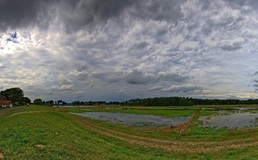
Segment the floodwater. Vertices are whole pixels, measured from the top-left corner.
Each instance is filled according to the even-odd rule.
[[[175,126],[183,123],[187,121],[190,117],[179,117],[169,118],[165,118],[161,116],[147,115],[130,114],[124,113],[117,113],[99,112],[86,112],[82,113],[76,113],[76,115],[78,115],[94,119],[98,120],[107,121],[114,123],[125,124],[130,126],[139,127],[152,127],[171,126]]]
[[[202,122],[204,127],[219,128],[231,128],[229,129],[240,128],[253,127],[258,126],[258,113],[231,113],[229,114],[222,115],[218,115],[206,116],[200,117],[200,119]]]
[[[57,108],[88,108],[97,107],[93,105],[90,106],[86,106],[84,105],[78,106],[66,105],[62,106],[64,105],[55,105],[52,107]]]

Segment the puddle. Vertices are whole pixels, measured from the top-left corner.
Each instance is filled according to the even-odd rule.
[[[84,113],[72,113],[74,114],[90,118],[98,120],[107,121],[114,123],[125,124],[130,126],[139,127],[155,127],[168,126],[172,125],[175,126],[183,123],[187,121],[190,117],[181,117],[165,118],[161,116],[147,115],[128,114],[126,113],[118,113],[98,112],[86,112]]]
[[[252,113],[229,113],[231,114],[223,115],[205,116],[200,117],[200,119],[202,122],[204,127],[219,128],[229,128],[231,129],[238,128],[253,127],[258,126],[258,114]]]

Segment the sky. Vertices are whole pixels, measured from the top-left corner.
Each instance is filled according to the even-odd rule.
[[[20,87],[26,96],[33,100],[37,98],[44,100],[65,100],[65,102],[98,100],[111,101],[123,101],[137,98],[178,96],[183,97],[228,99],[226,98],[258,98],[258,0],[134,0],[0,0],[0,90],[16,87]]]

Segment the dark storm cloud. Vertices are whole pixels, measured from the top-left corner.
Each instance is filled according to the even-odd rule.
[[[38,88],[31,89],[27,88],[31,94],[34,89],[43,93],[34,93],[30,96],[41,95],[51,92],[54,98],[64,96],[63,92],[68,93],[66,98],[74,101],[74,96],[81,96],[85,98],[101,99],[110,96],[111,100],[124,94],[125,98],[139,96],[165,96],[169,95],[200,96],[207,94],[223,97],[232,92],[232,96],[248,97],[249,93],[245,95],[235,90],[237,85],[244,91],[258,89],[256,61],[257,41],[257,8],[258,1],[252,0],[179,0],[68,0],[0,0],[0,67],[5,77],[0,78],[0,86],[7,88],[14,84],[25,86],[38,86]],[[251,73],[253,77],[247,77],[245,73]]]
[[[122,17],[121,15],[126,12],[131,18],[135,19],[148,20],[169,21],[173,23],[173,24],[177,24],[180,19],[184,16],[181,10],[181,4],[185,1],[169,0],[160,1],[158,0],[142,0],[140,1],[134,0],[77,0],[66,0],[65,2],[61,1],[59,6],[62,9],[57,12],[61,16],[61,20],[64,23],[66,31],[70,32],[71,31],[79,30],[87,26],[91,27],[97,25],[104,23],[108,20],[114,18],[112,19],[117,19],[122,22],[129,17]],[[167,33],[163,31],[158,34],[162,34],[160,35]]]
[[[0,30],[5,30],[9,28],[13,29],[28,26],[37,23],[39,26],[44,27],[48,25],[47,23],[42,23],[44,22],[37,18],[40,17],[39,13],[41,13],[47,17],[47,7],[49,2],[53,3],[57,2],[55,0],[51,1],[52,0],[44,0],[46,1],[40,0],[0,0]]]
[[[64,27],[66,31],[77,31],[90,24],[94,26],[111,18],[120,18],[121,13],[126,9],[129,14],[133,17],[137,19],[149,20],[150,19],[163,21],[163,20],[172,22],[175,24],[184,16],[181,10],[181,4],[185,1],[169,0],[160,2],[159,0],[143,0],[141,1],[131,0],[61,0],[0,0],[0,27],[2,31],[3,31],[9,28],[14,29],[23,27],[27,27],[31,25],[35,25],[45,29],[47,29],[51,23],[55,20]],[[165,34],[165,32],[161,32],[160,34]]]
[[[122,0],[124,1],[118,0],[67,0],[65,2],[61,1],[60,2],[61,9],[58,11],[61,16],[61,18],[66,27],[66,31],[71,31],[78,30],[84,27],[89,24],[93,24],[93,25],[97,24],[101,22],[105,22],[108,19],[114,17],[119,17],[120,13],[126,8],[130,6],[134,3],[135,3],[135,0]]]
[[[162,0],[164,1],[156,0],[143,0],[138,2],[137,6],[134,6],[136,7],[132,9],[133,13],[132,14],[136,17],[146,20],[151,19],[155,20],[164,21],[162,20],[174,22],[176,25],[179,19],[180,20],[184,15],[181,11],[181,4],[182,4],[186,1],[184,0],[179,1],[177,0]]]
[[[116,0],[108,0],[110,1],[102,0],[0,0],[0,26],[1,30],[5,30],[9,28],[13,29],[22,27],[26,27],[30,25],[35,25],[46,28],[52,20],[50,19],[57,17],[58,15],[62,16],[61,20],[63,20],[69,30],[74,28],[79,29],[81,26],[98,21],[104,20],[109,18],[118,16],[123,9],[134,2],[134,0],[122,0],[124,1]],[[56,9],[49,9],[54,6]]]

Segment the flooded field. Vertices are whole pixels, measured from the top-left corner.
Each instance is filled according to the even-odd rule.
[[[124,124],[136,127],[152,127],[171,126],[175,126],[183,123],[187,121],[190,117],[183,117],[165,118],[161,116],[147,115],[128,114],[126,113],[118,113],[98,112],[86,112],[84,113],[79,113],[75,114],[78,115],[94,119],[98,120],[107,121],[114,123]]]
[[[143,127],[148,128],[168,126],[177,126],[186,122],[195,114],[199,111],[192,108],[181,110],[177,109],[171,109],[135,108],[129,108],[125,110],[120,108],[96,108],[94,109],[87,109],[91,112],[78,112],[74,114],[86,117],[93,119],[115,123],[123,124],[136,127]],[[210,107],[203,108],[198,115],[199,118],[195,120],[200,126],[212,128],[226,128],[230,129],[243,128],[258,127],[258,112],[257,107],[227,107],[222,108]],[[97,109],[99,111],[93,111]]]
[[[253,127],[258,126],[258,113],[227,113],[229,114],[214,115],[210,116],[206,116],[200,117],[200,119],[202,122],[204,127],[219,128],[232,128],[230,129],[236,128],[240,128]]]

